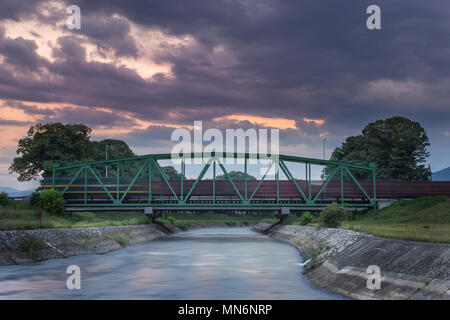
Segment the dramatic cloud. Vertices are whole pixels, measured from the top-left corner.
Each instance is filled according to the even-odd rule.
[[[373,3],[367,0],[332,1],[218,0],[199,1],[173,0],[169,4],[161,1],[81,0],[77,2],[81,9],[81,30],[68,30],[65,25],[67,1],[3,1],[0,7],[0,134],[5,133],[9,142],[0,142],[0,153],[3,163],[13,155],[13,142],[25,134],[29,124],[38,121],[84,122],[93,128],[96,139],[111,136],[120,137],[132,145],[136,152],[143,153],[149,150],[170,151],[170,132],[177,127],[192,128],[193,120],[203,120],[204,128],[263,127],[281,127],[281,150],[295,154],[322,157],[322,139],[327,138],[327,155],[348,136],[359,133],[368,122],[395,115],[403,115],[421,122],[429,134],[432,144],[431,166],[436,170],[448,166],[450,120],[450,5],[447,0],[423,1],[419,0],[377,1],[382,11],[382,30],[369,31],[366,27],[366,8]]]

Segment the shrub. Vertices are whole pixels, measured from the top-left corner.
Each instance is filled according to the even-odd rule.
[[[305,226],[312,222],[313,219],[311,214],[308,212],[304,212],[301,216],[299,220],[299,225],[304,226]]]
[[[47,247],[46,246],[42,239],[39,238],[33,235],[23,239],[19,244],[18,249],[23,252],[27,254],[30,257],[32,257],[34,252],[40,250],[44,249]]]
[[[1,192],[0,195],[0,206],[9,206],[12,202],[13,201],[9,198],[7,193],[5,192]]]
[[[358,212],[354,211],[345,210],[345,215],[343,220],[352,221],[356,220],[356,219]],[[363,213],[362,211],[361,213]]]
[[[41,195],[41,199],[40,203],[42,208],[49,212],[50,214],[59,215],[63,214],[64,212],[64,208],[65,200],[61,194],[58,190],[49,189],[47,190],[42,191]]]
[[[319,224],[322,226],[331,228],[335,228],[339,225],[339,221],[343,220],[345,218],[346,214],[346,210],[343,208],[338,206],[337,204],[333,203],[324,209],[321,213],[319,219]]]
[[[118,242],[122,247],[127,246],[129,243],[129,238],[124,235],[116,235],[115,237],[114,235],[114,240]]]
[[[29,205],[32,207],[36,208],[40,206],[41,204],[41,194],[38,192],[33,192],[30,197],[29,200]]]
[[[168,219],[169,223],[174,224],[176,223],[176,218],[171,216],[169,216],[168,218],[167,216],[167,221]]]

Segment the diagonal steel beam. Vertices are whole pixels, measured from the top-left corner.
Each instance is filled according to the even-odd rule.
[[[114,203],[116,203],[116,201],[109,191],[103,183],[97,174],[90,165],[88,167],[91,172],[96,179],[100,184],[104,190],[106,192],[113,202]]]
[[[351,172],[347,167],[344,167],[344,168],[349,175],[359,188],[365,196],[371,203],[372,201],[372,200],[364,189],[357,180]]]
[[[78,177],[84,168],[83,167],[79,167],[81,168],[79,169],[71,180],[64,189],[61,194],[64,195],[65,192],[69,189],[72,184]]]
[[[232,179],[229,175],[222,163],[218,158],[217,161],[222,170],[229,181],[232,185],[233,188],[238,195],[241,200],[242,203],[246,202],[244,200],[244,199],[238,189],[234,183]]]
[[[203,177],[209,168],[211,164],[211,162],[215,159],[211,157],[207,162],[200,173],[196,180],[190,189],[184,200],[184,202],[187,202],[189,199],[194,189],[198,183]]]
[[[322,186],[322,187],[318,193],[316,195],[312,201],[312,203],[316,203],[315,202],[320,195],[334,176],[338,171],[340,168],[340,166],[336,166],[332,171],[331,173],[328,177],[326,181]]]
[[[180,200],[178,196],[170,184],[167,178],[167,177],[160,166],[156,160],[152,159],[151,160],[157,169],[158,171],[161,175],[165,182],[166,183],[178,202],[180,202]]]
[[[148,162],[148,160],[145,160],[141,167],[139,169],[137,173],[130,184],[129,185],[119,201],[119,203],[122,203],[124,199],[127,195],[135,183],[138,178],[142,173],[146,167]]]
[[[268,173],[272,166],[273,166],[274,162],[272,161],[270,165],[262,178],[255,189],[254,190],[252,194],[248,200],[247,202],[250,202],[257,191],[261,185]]]
[[[303,191],[300,187],[290,171],[284,162],[285,161],[280,161],[280,167],[284,173],[288,178],[288,179],[292,181],[302,196],[305,201],[308,202],[308,199]]]

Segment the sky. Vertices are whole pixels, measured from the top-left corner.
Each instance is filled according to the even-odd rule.
[[[398,115],[420,122],[427,132],[431,142],[429,162],[433,172],[450,166],[450,3],[446,0],[370,0],[277,0],[173,0],[167,1],[79,0],[75,1],[2,0],[0,4],[0,185],[25,190],[37,183],[18,183],[16,175],[7,173],[19,139],[25,136],[29,127],[36,122],[84,123],[93,129],[92,139],[116,138],[126,141],[137,155],[170,151],[173,145],[170,141],[171,133],[178,128],[192,128],[194,121],[203,120],[203,128],[280,128],[280,153],[317,158],[323,158],[323,139],[326,138],[326,157],[349,136],[359,134],[364,126],[376,120]],[[366,8],[373,3],[381,7],[381,30],[368,30]],[[67,6],[77,4],[81,10],[81,29],[67,29]]]

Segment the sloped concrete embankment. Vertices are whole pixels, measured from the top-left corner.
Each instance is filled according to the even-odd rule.
[[[288,225],[274,228],[268,235],[276,239],[291,243],[298,248],[305,259],[312,258],[305,266],[304,271],[306,275],[315,286],[355,299],[450,299],[450,244],[415,242],[375,237],[364,233],[348,230],[310,227]],[[368,277],[367,268],[374,265],[381,269],[381,289],[368,289],[367,284]],[[271,225],[262,223],[253,228],[261,232]]]
[[[147,225],[119,226],[64,229],[47,229],[4,231],[0,231],[0,265],[18,264],[55,258],[60,258],[85,254],[101,254],[116,250],[128,245],[136,244],[150,241],[168,234],[167,230],[153,224]],[[175,227],[170,225],[166,225],[167,228],[173,229],[173,233],[179,230]],[[30,251],[28,248],[34,245],[35,249]]]

